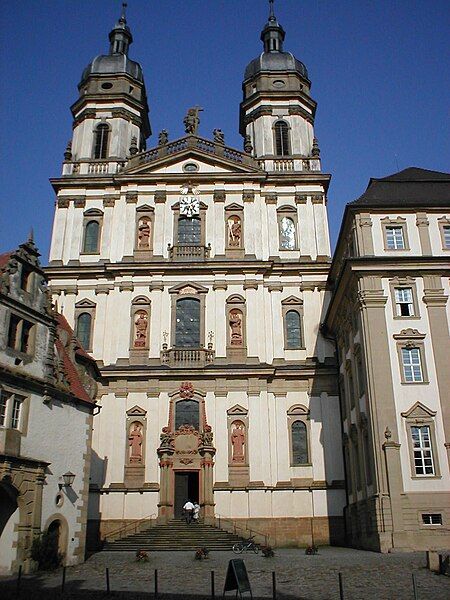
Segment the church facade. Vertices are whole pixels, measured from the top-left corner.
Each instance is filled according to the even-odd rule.
[[[110,33],[110,53],[95,58],[82,73],[78,98],[73,105],[73,137],[66,150],[61,177],[51,180],[57,198],[48,272],[53,298],[84,346],[98,362],[102,378],[97,401],[102,410],[95,416],[92,443],[89,526],[93,536],[101,537],[136,520],[165,522],[180,516],[185,499],[199,500],[205,522],[255,531],[269,536],[272,545],[343,542],[343,509],[346,502],[340,414],[333,341],[323,337],[319,329],[328,295],[327,278],[331,261],[326,206],[330,176],[322,171],[319,147],[314,134],[315,103],[305,65],[283,49],[284,31],[272,11],[261,35],[264,50],[245,70],[240,116],[243,150],[227,147],[222,130],[215,129],[211,139],[200,135],[200,107],[189,108],[184,122],[186,135],[172,142],[164,129],[153,147],[145,148],[151,132],[145,84],[140,65],[128,57],[132,36],[124,14]]]

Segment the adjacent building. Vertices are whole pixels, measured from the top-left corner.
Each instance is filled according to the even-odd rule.
[[[239,117],[244,150],[228,147],[219,127],[209,139],[199,134],[200,107],[189,108],[184,123],[186,136],[172,141],[164,129],[151,149],[145,149],[150,130],[146,89],[140,64],[128,57],[132,37],[124,13],[110,34],[110,53],[96,57],[82,73],[78,98],[72,107],[74,134],[67,148],[61,177],[51,180],[57,199],[48,272],[52,296],[84,346],[97,360],[103,377],[97,401],[103,409],[94,421],[89,517],[93,536],[104,535],[137,519],[167,521],[179,515],[187,497],[200,502],[204,519],[213,524],[220,517],[222,526],[251,527],[270,536],[271,544],[300,544],[343,540],[344,477],[338,394],[333,344],[319,333],[331,258],[325,202],[330,176],[322,171],[319,147],[313,132],[316,104],[311,95],[311,85],[306,66],[283,48],[285,33],[272,11],[261,35],[264,51],[245,68]]]
[[[15,251],[0,255],[0,573],[16,571],[21,564],[27,573],[35,567],[30,555],[32,540],[43,531],[52,530],[58,535],[59,549],[64,556],[64,563],[68,565],[84,561],[88,496],[91,435],[98,372],[95,363],[79,344],[66,320],[52,308],[45,275],[39,263],[39,254],[31,237]]]
[[[388,177],[370,180],[367,190],[359,199],[347,205],[328,281],[334,290],[325,321],[326,329],[336,337],[348,496],[345,511],[348,539],[352,545],[376,550],[444,548],[449,546],[450,502],[449,454],[450,450],[449,287],[450,265],[450,174],[410,168]]]

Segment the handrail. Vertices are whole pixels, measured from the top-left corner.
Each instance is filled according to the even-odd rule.
[[[109,539],[118,534],[121,534],[120,536],[113,539],[122,539],[123,535],[121,535],[129,530],[134,528],[134,533],[137,533],[137,529],[140,524],[144,521],[150,521],[151,524],[154,516],[156,519],[156,513],[152,513],[152,514],[145,517],[141,519],[133,521],[133,522],[119,528],[108,533],[104,537],[104,541],[109,541]],[[150,525],[151,528],[154,525]]]
[[[223,521],[229,521],[232,525],[234,534],[236,534],[237,530],[248,531],[250,534],[250,536],[242,536],[247,538],[254,537],[257,535],[263,537],[265,541],[265,545],[267,546],[269,545],[270,535],[266,533],[261,532],[247,526],[237,525],[237,521],[228,517],[219,514],[215,514],[215,521],[218,522],[218,528],[221,529],[221,524],[223,524]]]

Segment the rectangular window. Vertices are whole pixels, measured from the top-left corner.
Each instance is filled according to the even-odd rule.
[[[435,472],[433,456],[431,444],[430,430],[430,426],[411,426],[411,432],[413,447],[414,469],[416,475],[423,476],[429,475],[434,476]]]
[[[14,395],[11,419],[11,427],[15,429],[19,429],[20,425],[20,420],[22,404],[24,400],[24,397],[18,395]]]
[[[402,356],[402,362],[405,382],[409,383],[416,382],[423,382],[422,365],[421,366],[420,352],[419,348],[401,348]]]
[[[0,393],[0,426],[6,426],[7,409],[9,398],[13,395],[3,390]]]
[[[414,314],[413,295],[412,288],[395,288],[395,293],[396,315],[404,317],[413,316]]]
[[[438,513],[423,513],[422,516],[422,520],[423,524],[428,525],[442,525],[442,514]]]
[[[29,352],[30,348],[30,337],[31,331],[33,324],[27,321],[23,320],[22,325],[22,329],[21,333],[20,340],[19,350],[24,353]]]
[[[15,349],[18,337],[19,327],[21,320],[17,315],[11,314],[9,326],[8,337],[8,347]]]
[[[402,226],[386,226],[386,244],[388,249],[394,249],[396,250],[401,249],[405,249],[404,235]]]
[[[444,225],[442,228],[443,236],[444,249],[450,249],[450,226],[448,225]]]

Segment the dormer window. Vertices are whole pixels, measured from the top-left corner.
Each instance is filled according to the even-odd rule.
[[[109,130],[109,126],[103,122],[102,124],[98,125],[95,131],[94,136],[94,159],[103,159],[107,157],[108,153]]]
[[[289,132],[289,128],[288,124],[284,121],[277,121],[274,126],[275,138],[275,152],[277,156],[286,156],[290,155]]]

